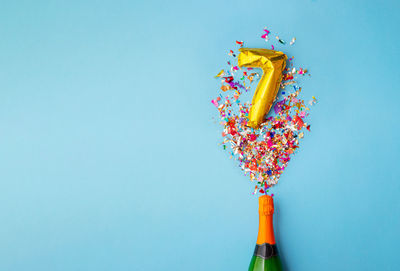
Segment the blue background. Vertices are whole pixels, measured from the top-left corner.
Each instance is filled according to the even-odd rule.
[[[0,15],[0,270],[97,270],[246,270],[255,245],[258,223],[257,198],[251,195],[253,186],[221,146],[221,127],[211,119],[218,115],[210,100],[218,94],[219,82],[212,77],[225,65],[228,50],[234,47],[235,40],[245,40],[248,47],[261,47],[267,45],[260,37],[265,26],[288,41],[294,36],[298,39],[295,46],[279,47],[294,56],[296,65],[309,68],[313,77],[302,82],[304,99],[315,95],[319,102],[312,110],[309,122],[313,125],[274,191],[276,195],[276,235],[286,270],[399,270],[398,245],[400,241],[399,122],[399,1],[210,1],[115,1],[3,1]]]

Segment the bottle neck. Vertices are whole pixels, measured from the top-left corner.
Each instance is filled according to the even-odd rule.
[[[264,195],[259,198],[259,225],[257,243],[259,245],[266,243],[273,245],[275,244],[275,241],[273,225],[273,221],[274,205],[272,196]]]
[[[258,231],[257,244],[261,245],[262,244],[267,243],[272,245],[276,243],[275,240],[273,225],[273,215],[268,215],[260,214],[259,217],[259,226]]]

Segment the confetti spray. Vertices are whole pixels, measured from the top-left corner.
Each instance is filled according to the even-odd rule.
[[[253,72],[251,68],[244,67],[240,68],[228,61],[229,68],[221,70],[216,77],[221,79],[221,92],[217,98],[211,101],[218,111],[223,129],[222,134],[224,148],[230,147],[230,153],[234,159],[238,161],[239,166],[255,185],[254,194],[263,193],[267,194],[274,185],[278,183],[281,175],[300,145],[300,141],[305,135],[304,131],[310,131],[311,126],[306,120],[309,115],[309,107],[315,104],[317,100],[314,96],[306,103],[300,96],[302,90],[298,83],[299,79],[308,73],[307,69],[294,67],[293,61],[295,57],[290,57],[283,72],[278,94],[270,112],[261,121],[258,127],[251,127],[248,119],[252,105],[248,101],[241,101],[241,94],[255,88],[260,79],[259,74]],[[261,38],[266,39],[271,32],[265,29]],[[229,50],[229,57],[235,57],[239,54],[233,50]],[[285,42],[276,36],[277,43],[285,46]],[[237,45],[242,49],[244,41],[236,41]],[[294,45],[294,37],[289,44]]]

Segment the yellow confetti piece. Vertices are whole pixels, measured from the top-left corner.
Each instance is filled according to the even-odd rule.
[[[216,78],[220,77],[224,74],[224,70],[222,70],[215,76],[213,77]]]

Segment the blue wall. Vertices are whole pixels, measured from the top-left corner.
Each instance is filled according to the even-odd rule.
[[[399,270],[398,249],[400,235],[399,112],[399,1],[392,1],[220,1],[113,1],[10,1],[2,3],[0,14],[0,270],[20,271],[123,270],[246,270],[256,241],[257,225],[257,198],[251,195],[253,186],[219,145],[221,128],[211,120],[218,115],[210,100],[215,97],[219,84],[213,77],[223,66],[235,40],[245,40],[250,47],[266,46],[260,36],[265,25],[286,39],[297,37],[296,45],[283,47],[286,53],[295,56],[296,64],[310,69],[312,77],[302,83],[304,99],[316,95],[320,102],[311,110],[311,133],[306,134],[299,151],[290,163],[276,188],[276,235],[287,270]]]

